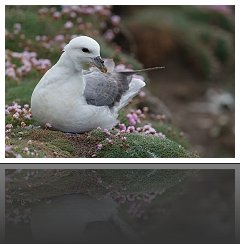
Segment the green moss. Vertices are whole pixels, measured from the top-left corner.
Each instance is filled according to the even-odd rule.
[[[46,130],[40,128],[36,129],[27,129],[17,128],[12,130],[12,132],[8,136],[8,142],[7,140],[8,145],[13,145],[13,149],[15,153],[22,155],[24,157],[49,157],[47,158],[56,157],[72,157],[76,156],[75,152],[75,148],[73,142],[69,141],[67,137],[62,132]],[[29,153],[25,152],[24,148],[29,148]]]
[[[179,144],[185,148],[188,149],[190,148],[190,144],[189,143],[184,136],[183,132],[182,132],[177,128],[172,125],[173,124],[165,123],[158,123],[153,121],[152,124],[152,126],[157,130],[155,131],[160,132],[167,136],[166,137],[175,142]]]
[[[189,152],[184,148],[180,145],[166,138],[164,139],[155,136],[149,135],[145,135],[137,133],[132,133],[130,134],[126,134],[127,140],[127,144],[125,141],[124,143],[119,139],[115,139],[112,145],[107,142],[108,141],[104,142],[103,147],[97,154],[98,157],[123,158],[160,158],[191,157],[195,157],[197,156]]]

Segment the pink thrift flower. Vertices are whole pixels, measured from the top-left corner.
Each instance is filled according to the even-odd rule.
[[[65,37],[64,39],[64,35],[56,35],[54,39],[55,41],[60,42],[64,41]]]
[[[127,132],[131,132],[130,133],[135,131],[135,127],[134,126],[130,126],[127,128]]]
[[[95,11],[93,7],[91,6],[92,7],[88,7],[84,9],[84,13],[89,15],[94,14]]]
[[[74,12],[70,12],[70,17],[72,18],[76,18],[77,16],[78,15]]]
[[[5,74],[6,76],[15,80],[17,79],[16,73],[14,69],[15,68],[9,67],[11,68],[6,69]]]
[[[13,125],[12,124],[8,124],[4,127],[7,129],[12,129],[13,127]]]
[[[105,139],[109,142],[108,143],[112,145],[113,143],[113,141],[111,139],[107,138]]]
[[[26,119],[31,120],[31,114],[25,114],[24,117]]]
[[[27,148],[26,146],[24,149],[23,147],[23,152],[26,152],[26,154],[29,150],[28,146]]]
[[[97,144],[97,150],[101,150],[103,145],[100,143],[101,144]]]
[[[146,131],[150,129],[152,127],[149,125],[144,125],[143,128],[144,131]]]
[[[13,118],[15,119],[19,119],[19,113],[15,112],[17,113],[13,114]]]
[[[120,16],[116,15],[114,15],[111,17],[111,21],[113,25],[118,25],[119,24],[121,19]]]
[[[119,127],[120,131],[126,131],[126,125],[124,124],[119,124]]]
[[[104,6],[100,5],[95,5],[93,6],[96,12],[102,11],[104,8]]]
[[[206,7],[214,11],[224,14],[230,14],[232,12],[231,7],[232,6],[224,5],[210,5]]]
[[[106,39],[106,40],[110,41],[114,39],[115,35],[113,31],[111,30],[107,30],[104,35],[104,36]]]
[[[67,29],[71,29],[73,27],[73,23],[71,21],[67,21],[64,25],[64,28]]]
[[[54,20],[55,19],[59,19],[61,17],[61,13],[59,12],[54,12],[53,15]]]
[[[138,109],[135,111],[137,115],[141,115],[142,113],[143,112],[139,109]]]
[[[13,33],[15,34],[19,34],[19,33],[21,30],[21,24],[19,23],[15,23],[14,25],[14,29]]]
[[[106,135],[110,135],[110,133],[108,129],[105,129],[103,130]]]

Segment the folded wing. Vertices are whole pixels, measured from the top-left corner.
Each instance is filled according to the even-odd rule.
[[[107,73],[102,73],[96,70],[93,71],[88,73],[84,75],[84,79],[86,84],[85,88],[84,93],[85,98],[88,104],[98,106],[106,106],[113,107],[116,102],[119,102],[122,96],[129,88],[129,84],[131,81],[131,75],[119,72]]]

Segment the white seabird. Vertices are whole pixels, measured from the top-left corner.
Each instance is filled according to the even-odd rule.
[[[123,107],[139,92],[141,88],[145,86],[145,82],[131,76],[136,72],[114,72],[112,67],[106,68],[103,61],[100,56],[100,45],[93,39],[86,36],[81,36],[73,39],[64,47],[64,51],[57,63],[49,70],[45,74],[34,89],[31,99],[31,108],[33,117],[44,127],[49,122],[53,128],[65,132],[80,133],[94,129],[98,127],[109,129],[118,123],[117,119],[119,110]],[[83,63],[92,63],[99,69],[95,69],[88,71],[83,71]]]

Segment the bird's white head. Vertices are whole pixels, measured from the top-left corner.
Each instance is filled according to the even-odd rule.
[[[73,39],[64,47],[64,51],[72,61],[77,69],[81,69],[83,63],[92,63],[103,72],[107,72],[105,65],[104,67],[104,62],[101,57],[100,54],[100,45],[93,39],[87,36],[81,36]]]

